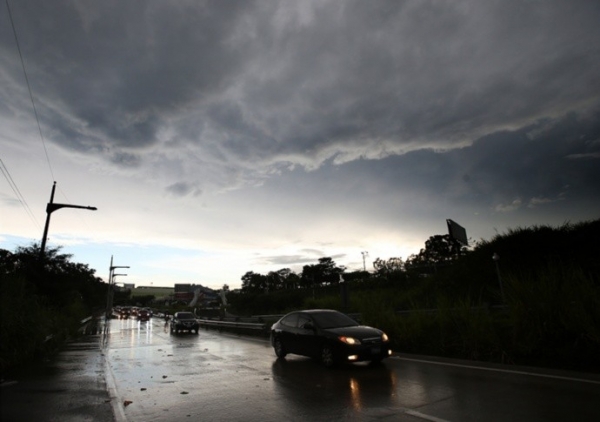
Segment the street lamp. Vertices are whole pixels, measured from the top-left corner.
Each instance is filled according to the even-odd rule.
[[[112,312],[114,293],[114,288],[115,284],[114,279],[117,276],[127,276],[127,274],[112,274],[110,283],[109,284],[109,290],[108,292],[106,318],[108,319],[110,316]]]
[[[74,208],[92,210],[97,210],[96,207],[65,204],[55,203],[53,202],[55,191],[56,186],[56,182],[54,182],[51,193],[50,201],[47,205],[46,210],[47,216],[45,224],[43,236],[40,249],[40,262],[44,256],[45,250],[49,227],[50,221],[51,213],[59,209],[64,208]]]
[[[500,275],[499,264],[500,256],[496,253],[494,253],[492,257],[492,258],[495,263],[496,271],[499,285],[502,298],[502,301],[505,302],[505,297],[504,293],[502,280]]]
[[[362,251],[361,254],[362,254],[363,262],[363,269],[366,273],[366,269],[365,258],[368,254],[368,252],[366,251]]]
[[[111,256],[111,260],[109,268],[108,287],[107,294],[107,298],[106,319],[110,318],[112,311],[114,292],[114,277],[119,276],[125,276],[128,274],[115,274],[114,271],[117,268],[131,268],[128,266],[113,266],[113,256]]]

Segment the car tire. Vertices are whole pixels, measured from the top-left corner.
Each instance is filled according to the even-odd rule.
[[[284,358],[288,354],[287,353],[281,339],[277,338],[274,341],[274,345],[273,345],[275,353],[278,358]]]
[[[321,351],[321,361],[326,368],[331,368],[335,366],[336,364],[335,358],[333,350],[330,345],[325,344],[327,345],[324,345]]]

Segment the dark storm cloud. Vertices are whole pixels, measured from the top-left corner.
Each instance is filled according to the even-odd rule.
[[[237,66],[238,57],[223,43],[237,14],[245,7],[243,3],[221,6],[181,2],[175,6],[157,2],[151,5],[144,2],[105,2],[101,4],[65,1],[52,2],[26,1],[13,6],[13,16],[34,91],[41,98],[54,98],[62,112],[82,121],[89,132],[101,133],[117,146],[142,147],[155,142],[157,129],[171,113],[176,113],[178,108],[221,89]],[[78,136],[56,137],[57,141],[76,146],[88,134],[82,129]],[[15,57],[14,45],[4,45],[3,49]]]
[[[431,150],[421,150],[376,161],[359,161],[340,167],[338,171],[331,172],[324,168],[315,177],[321,190],[328,192],[329,202],[340,202],[345,198],[353,198],[351,203],[345,202],[346,207],[366,208],[373,204],[370,211],[375,219],[383,213],[398,213],[398,209],[415,207],[414,212],[423,214],[437,211],[448,204],[458,204],[487,213],[516,211],[520,209],[543,207],[550,204],[568,200],[575,204],[598,204],[600,191],[600,108],[585,117],[572,113],[560,119],[540,121],[516,131],[504,131],[480,138],[470,146],[442,153]],[[429,198],[426,209],[423,202],[413,200],[416,198]],[[429,208],[435,202],[437,208]],[[299,194],[308,194],[303,189]]]
[[[592,1],[376,1],[136,2],[30,1],[15,3],[13,15],[42,119],[52,140],[68,148],[115,157],[121,149],[141,160],[159,147],[174,162],[195,159],[199,165],[174,164],[184,168],[210,168],[211,176],[231,186],[254,182],[284,166],[300,165],[313,170],[329,160],[339,164],[363,158],[378,159],[421,149],[447,151],[504,131],[518,131],[543,119],[554,120],[570,112],[579,113],[600,101],[599,5]],[[22,76],[12,38],[2,37],[4,79],[22,86]],[[531,155],[525,136],[507,148]],[[472,192],[490,184],[474,177],[470,169]],[[177,152],[182,145],[195,151]]]

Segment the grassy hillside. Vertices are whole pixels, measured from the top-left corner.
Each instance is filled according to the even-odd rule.
[[[132,297],[141,296],[146,296],[151,295],[158,299],[174,294],[174,288],[152,287],[144,287],[132,289],[131,294]]]

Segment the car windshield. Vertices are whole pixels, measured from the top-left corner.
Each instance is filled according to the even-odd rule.
[[[178,313],[177,316],[178,319],[195,319],[195,316],[191,313]]]
[[[312,316],[314,320],[318,326],[324,329],[346,327],[355,326],[359,325],[356,321],[344,314],[336,312],[323,312],[319,313],[313,313]]]

